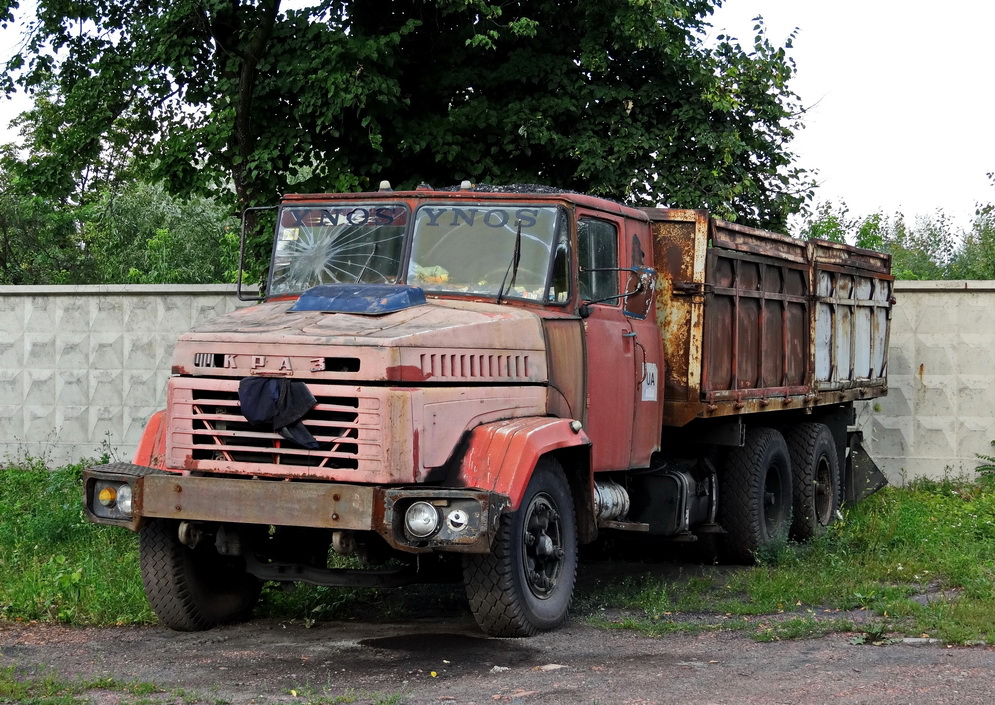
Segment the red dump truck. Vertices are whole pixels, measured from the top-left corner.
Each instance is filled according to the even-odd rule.
[[[578,546],[611,535],[637,535],[675,542],[710,536],[733,561],[747,561],[772,542],[813,537],[833,521],[842,502],[855,501],[884,483],[854,428],[854,402],[885,395],[892,281],[889,256],[832,242],[803,241],[714,219],[701,210],[635,209],[608,200],[539,187],[495,188],[465,184],[441,191],[423,185],[415,191],[286,196],[276,210],[275,239],[264,300],[197,327],[176,342],[165,408],[150,419],[133,462],[90,467],[84,474],[85,507],[91,521],[137,530],[144,590],[161,622],[174,629],[197,630],[248,617],[265,581],[300,581],[329,586],[396,586],[459,570],[475,619],[491,635],[524,636],[555,627],[566,619],[578,565]]]

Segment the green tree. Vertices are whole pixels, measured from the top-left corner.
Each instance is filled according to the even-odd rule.
[[[788,84],[795,68],[784,47],[772,45],[759,22],[750,43],[723,37],[705,45],[706,19],[719,0],[533,0],[512,4],[491,4],[483,0],[324,0],[304,9],[282,10],[278,0],[38,0],[25,50],[8,65],[5,89],[51,87],[50,99],[59,110],[46,112],[45,148],[32,157],[30,173],[39,193],[66,192],[89,169],[120,149],[150,182],[164,181],[174,193],[228,195],[236,206],[270,204],[296,179],[300,191],[364,190],[385,176],[403,187],[426,181],[437,185],[471,181],[547,183],[640,203],[709,208],[724,217],[778,229],[812,192],[806,173],[793,166],[789,144],[802,112]],[[264,267],[270,234],[259,232],[250,248],[258,273]],[[2,0],[0,15],[9,19],[16,0]]]
[[[965,235],[963,243],[954,257],[950,267],[951,277],[957,279],[979,279],[990,280],[995,279],[995,205],[988,205],[978,209],[970,231]]]
[[[95,275],[101,283],[167,283],[184,284],[233,282],[237,275],[238,225],[213,199],[201,197],[179,198],[168,195],[162,185],[134,181],[122,185],[116,192],[106,188],[102,193],[101,199],[91,210],[93,217],[84,225],[84,238],[97,270]]]
[[[0,154],[0,284],[13,284],[17,285],[82,283],[88,280],[91,269],[90,257],[84,248],[77,221],[78,210],[33,193],[25,188],[14,167],[15,163],[10,147],[5,147]]]
[[[937,210],[934,214],[917,216],[911,224],[900,212],[891,217],[879,212],[862,217],[851,215],[845,203],[837,205],[826,202],[818,204],[800,228],[801,237],[815,237],[850,243],[865,248],[892,254],[892,272],[898,279],[925,280],[960,278],[971,279],[995,277],[995,214],[990,206],[979,209],[970,233],[961,233],[945,211]]]
[[[830,201],[824,201],[817,204],[813,212],[803,223],[800,229],[800,238],[805,239],[822,239],[842,243],[847,242],[855,227],[856,220],[850,216],[848,207],[843,203],[837,205]]]
[[[912,280],[937,280],[950,278],[950,264],[958,247],[958,236],[949,217],[941,210],[930,216],[918,216],[911,227],[901,214],[897,215],[884,238],[884,250],[892,255],[892,271],[896,278]]]

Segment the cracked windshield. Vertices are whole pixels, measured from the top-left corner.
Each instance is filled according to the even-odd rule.
[[[364,283],[381,284],[397,282],[409,210],[405,205],[383,204],[345,204],[323,207],[312,206],[281,209],[273,266],[270,293],[276,295],[302,292],[315,286],[336,283]]]
[[[411,258],[408,266],[407,283],[429,291],[466,294],[525,299],[548,302],[565,302],[568,297],[568,230],[566,216],[556,207],[461,205],[425,205],[416,210]]]

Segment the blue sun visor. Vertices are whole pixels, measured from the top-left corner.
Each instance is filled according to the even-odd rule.
[[[423,290],[417,287],[393,285],[347,284],[330,284],[315,287],[301,294],[298,301],[287,310],[293,312],[312,311],[374,315],[382,315],[425,304],[426,300]]]

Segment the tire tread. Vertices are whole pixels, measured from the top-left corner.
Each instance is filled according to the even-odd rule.
[[[501,519],[490,553],[468,556],[464,560],[464,581],[468,602],[478,624],[488,635],[500,637],[526,637],[557,627],[567,619],[567,608],[555,619],[538,624],[530,615],[524,600],[517,592],[516,579],[517,559],[512,548],[520,538],[514,536],[515,513],[505,513]],[[573,527],[568,540],[572,543],[573,559],[567,561],[570,574],[561,574],[559,578],[572,594],[576,573],[576,523],[572,501],[567,506],[557,507],[562,516],[569,512],[568,520]],[[550,473],[556,483],[560,484],[569,500],[569,485],[559,464],[554,462],[537,466],[533,479],[541,472]]]
[[[727,456],[725,469],[720,478],[721,518],[720,523],[727,533],[724,542],[724,549],[731,559],[744,563],[753,563],[757,552],[765,542],[764,510],[762,504],[762,485],[758,492],[757,483],[763,483],[763,477],[758,476],[760,472],[766,473],[766,460],[771,452],[783,452],[785,462],[789,460],[786,445],[779,432],[770,428],[750,428],[744,447],[731,449]],[[784,526],[785,536],[790,525],[790,520]],[[785,477],[790,483],[790,466]],[[790,503],[790,490],[787,494]]]

